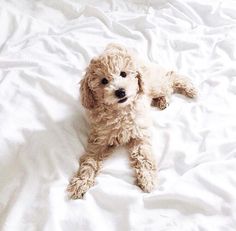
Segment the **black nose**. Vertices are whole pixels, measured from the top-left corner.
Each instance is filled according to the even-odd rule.
[[[115,93],[116,97],[121,98],[125,97],[126,93],[125,94],[125,89],[121,88],[115,91]]]

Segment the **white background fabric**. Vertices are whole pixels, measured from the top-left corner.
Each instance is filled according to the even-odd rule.
[[[64,0],[22,1],[0,1],[0,231],[71,231],[78,230],[82,231],[171,230],[179,231],[236,230],[236,61],[236,1],[230,1],[166,0],[158,1],[111,1],[75,1]],[[67,199],[65,191],[69,179],[78,166],[78,160],[84,150],[88,133],[88,126],[84,111],[79,103],[78,83],[87,64],[92,57],[100,53],[109,42],[121,43],[133,48],[145,57],[164,66],[176,69],[190,77],[195,83],[200,93],[198,100],[192,101],[178,95],[173,96],[170,106],[163,111],[152,108],[154,151],[158,162],[159,170],[158,188],[150,194],[146,194],[133,184],[133,172],[129,165],[126,150],[120,149],[105,162],[104,167],[96,180],[96,185],[90,189],[83,200],[71,201]]]

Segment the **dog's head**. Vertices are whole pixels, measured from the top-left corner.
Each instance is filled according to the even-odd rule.
[[[117,108],[126,106],[133,102],[138,94],[143,94],[143,82],[140,74],[136,65],[134,57],[123,47],[119,45],[115,44],[108,45],[103,54],[96,58],[92,59],[88,67],[87,67],[85,76],[82,80],[80,89],[81,91],[82,103],[84,107],[90,110],[97,107],[104,105]]]

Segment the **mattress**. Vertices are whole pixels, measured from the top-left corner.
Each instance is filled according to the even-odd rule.
[[[0,6],[0,230],[5,231],[133,231],[140,230],[155,231],[159,230],[190,231],[230,231],[236,230],[236,57],[236,5],[235,1],[161,0],[136,0],[122,1],[106,0],[102,1],[50,0],[33,1],[1,0]],[[88,120],[84,110],[79,101],[79,82],[90,59],[102,52],[105,46],[112,42],[123,44],[141,54],[144,58],[189,76],[199,90],[199,96],[195,101],[176,94],[172,96],[170,106],[162,111],[152,107],[151,114],[153,121],[152,132],[153,148],[158,164],[158,185],[152,193],[143,193],[134,183],[134,176],[129,164],[127,150],[120,148],[108,159],[96,180],[95,186],[88,191],[83,200],[69,200],[65,191],[69,180],[78,167],[78,160],[84,151],[89,131]]]

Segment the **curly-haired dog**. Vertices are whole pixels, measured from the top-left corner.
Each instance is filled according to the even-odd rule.
[[[126,146],[129,152],[131,165],[134,168],[137,185],[145,192],[149,192],[155,187],[155,179],[157,167],[151,151],[150,136],[149,132],[150,122],[148,110],[151,104],[163,109],[168,105],[172,92],[177,92],[192,98],[196,96],[196,90],[187,78],[172,71],[166,70],[153,63],[146,63],[139,61],[137,57],[125,48],[119,45],[114,44],[110,44],[99,57],[92,59],[88,67],[80,88],[82,100],[82,105],[87,109],[91,127],[90,134],[85,154],[81,157],[79,170],[72,178],[67,189],[71,198],[81,198],[88,189],[94,185],[96,175],[101,168],[103,162],[112,152],[119,145]]]

